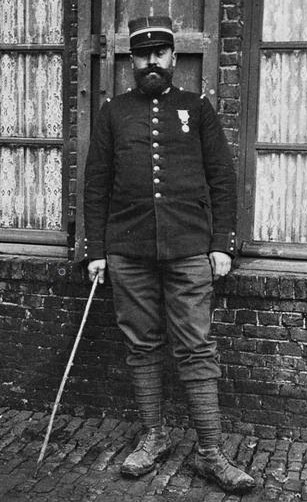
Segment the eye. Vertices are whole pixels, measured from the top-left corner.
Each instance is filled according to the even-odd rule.
[[[166,51],[166,49],[161,49],[156,52],[157,57],[161,58],[162,57],[165,55]]]

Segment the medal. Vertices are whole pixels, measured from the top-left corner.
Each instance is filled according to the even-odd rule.
[[[190,130],[190,128],[188,124],[190,116],[188,110],[177,110],[179,119],[180,119],[182,126],[182,130],[184,133],[188,133]]]

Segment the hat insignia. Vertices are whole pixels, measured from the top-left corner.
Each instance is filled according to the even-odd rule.
[[[189,132],[190,128],[188,124],[190,116],[188,110],[177,110],[179,119],[180,119],[182,126],[182,131],[186,133]]]
[[[151,32],[148,32],[147,36],[150,40],[151,36]]]

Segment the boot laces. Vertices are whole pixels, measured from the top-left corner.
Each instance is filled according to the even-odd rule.
[[[225,453],[220,450],[218,450],[218,454],[217,455],[220,461],[220,464],[222,468],[224,471],[230,467],[228,466],[232,466],[235,467],[232,461],[225,454]]]
[[[140,449],[143,449],[145,452],[150,453],[152,448],[157,440],[159,435],[157,430],[154,428],[152,428],[146,435],[143,439],[140,444]]]

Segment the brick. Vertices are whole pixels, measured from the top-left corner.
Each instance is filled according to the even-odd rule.
[[[282,325],[283,325],[287,327],[302,327],[304,323],[304,319],[302,314],[300,313],[293,313],[289,314],[282,314],[281,318],[282,320]]]
[[[250,378],[251,374],[251,370],[248,368],[244,366],[240,366],[236,365],[237,366],[228,366],[227,370],[227,374],[229,378],[234,379],[239,379],[241,380],[246,378],[246,379]]]
[[[224,113],[233,114],[238,114],[240,111],[240,104],[237,100],[231,99],[225,99],[223,109]]]
[[[221,25],[221,34],[222,38],[230,38],[243,35],[242,34],[242,26],[241,26],[235,21],[231,21],[227,22],[222,22]],[[226,50],[225,45],[224,48]]]
[[[263,340],[265,341],[257,341],[256,351],[260,354],[273,354],[277,353],[278,349],[277,350],[277,345],[275,341]]]
[[[278,326],[280,322],[280,314],[275,312],[258,312],[258,320],[260,325],[267,326]]]
[[[273,301],[255,297],[247,297],[249,296],[241,297],[234,296],[227,298],[227,307],[231,309],[250,309],[255,311],[262,310],[272,310],[274,305]]]
[[[306,299],[307,297],[307,283],[306,279],[294,279],[294,291],[295,299]]]
[[[234,85],[224,84],[223,83],[219,85],[219,95],[221,99],[232,99],[234,100],[239,99],[240,95],[240,88],[238,85]],[[227,281],[228,283],[228,279],[227,277]],[[224,106],[223,109],[224,111]]]
[[[1,302],[1,316],[24,318],[25,316],[25,308],[22,307],[15,304],[8,303],[4,302]]]
[[[240,395],[239,398],[240,408],[258,410],[262,409],[262,398],[261,396],[249,395]]]
[[[213,318],[213,322],[232,323],[234,322],[235,316],[235,312],[234,310],[224,309],[215,309],[214,311]]]
[[[251,339],[252,337],[279,341],[288,339],[288,333],[286,329],[281,327],[275,327],[259,326],[245,325],[243,328],[244,335]]]
[[[236,315],[236,323],[239,324],[257,324],[257,313],[253,311],[245,310],[237,310]]]
[[[261,277],[262,276],[238,275],[238,287],[237,294],[241,296],[247,296],[249,297],[254,296],[258,296],[263,298],[265,295],[265,278]]]
[[[233,348],[236,350],[244,352],[255,352],[258,345],[256,341],[251,339],[240,339],[236,338],[233,342]]]
[[[307,343],[307,332],[306,328],[291,328],[290,331],[290,337],[292,341]]]
[[[279,297],[279,282],[278,278],[274,277],[267,277],[266,280],[265,290],[267,298],[268,297]]]
[[[243,414],[244,416],[244,420],[248,422],[253,422],[255,419],[255,415],[258,424],[273,426],[277,426],[285,423],[286,418],[284,412],[270,411],[264,411],[264,410],[260,413],[256,414],[256,410],[244,410]]]
[[[229,84],[238,84],[240,80],[240,70],[239,68],[235,66],[236,67],[224,68],[222,70],[222,76],[221,81],[226,83]]]
[[[292,342],[278,342],[277,346],[279,354],[283,355],[287,355],[300,357],[302,354],[302,350],[300,346],[296,343]]]
[[[279,395],[279,385],[273,382],[259,382],[254,380],[244,381],[236,380],[238,381],[234,381],[234,385],[235,391],[242,393],[250,394],[269,395]]]
[[[274,371],[274,380],[279,382],[282,383],[290,382],[295,383],[297,382],[297,372],[292,370],[293,371],[287,369],[281,368],[276,368]]]
[[[287,312],[301,312],[305,314],[307,310],[307,302],[299,301],[295,301],[297,300],[291,301],[280,300],[276,301],[276,299],[273,304],[273,308],[274,310],[282,312],[282,311]]]
[[[240,38],[232,37],[231,36],[227,37],[223,36],[225,37],[222,37],[222,47],[223,51],[227,53],[228,52],[232,53],[233,52],[240,52],[240,51],[242,47],[242,42]]]
[[[273,372],[270,368],[266,368],[260,367],[262,368],[252,368],[251,371],[251,378],[255,380],[272,381],[273,379]]]
[[[263,409],[267,410],[271,410],[284,411],[285,407],[286,399],[279,396],[273,396],[269,395],[271,396],[261,396],[261,400],[263,408]]]
[[[212,336],[218,337],[222,336],[223,337],[241,337],[242,335],[242,328],[243,327],[230,324],[220,323],[214,322],[211,326],[211,331]]]
[[[303,399],[307,400],[307,388],[305,387],[300,386],[300,387],[289,384],[282,384],[280,387],[280,395],[288,398],[290,397],[299,399]]]
[[[240,54],[236,52],[230,53],[223,52],[220,56],[220,65],[221,67],[226,66],[240,65],[241,67],[241,56]]]
[[[306,414],[307,410],[307,402],[304,400],[292,399],[288,399],[286,403],[285,409],[291,412],[294,412],[300,414]]]
[[[242,13],[241,12],[241,7],[240,9],[239,5],[226,5],[228,6],[224,7],[224,19],[226,19],[230,21],[240,21]]]
[[[286,299],[291,298],[289,299],[294,299],[294,282],[292,278],[281,277],[280,280],[280,298],[284,298]]]

